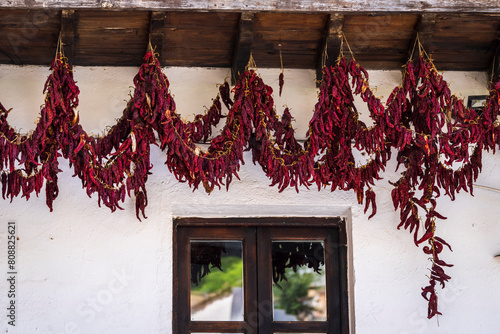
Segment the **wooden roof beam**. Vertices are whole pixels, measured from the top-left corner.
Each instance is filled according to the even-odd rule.
[[[496,37],[491,44],[489,52],[493,52],[493,56],[490,69],[492,69],[490,73],[492,77],[490,78],[494,81],[498,79],[500,79],[500,23],[497,27],[496,33]]]
[[[343,36],[342,33],[344,22],[344,14],[330,14],[328,18],[324,35],[325,36],[318,61],[316,69],[316,77],[317,87],[320,86],[323,75],[323,66],[330,66],[334,64],[339,55],[341,51],[342,40]]]
[[[77,42],[77,38],[76,34],[77,28],[77,15],[74,10],[66,9],[61,11],[61,41],[63,45],[64,54],[67,58],[71,66],[73,64],[75,55],[75,46]]]
[[[102,9],[125,10],[176,11],[180,10],[203,11],[266,11],[289,12],[320,12],[325,13],[338,12],[349,13],[360,12],[371,13],[378,12],[382,13],[393,12],[411,12],[415,13],[424,12],[475,13],[500,13],[500,8],[497,1],[491,0],[437,0],[415,1],[375,0],[368,1],[346,0],[327,1],[307,0],[284,0],[280,1],[272,0],[251,1],[245,0],[166,0],[77,0],[1,0],[0,8],[39,9],[45,10],[50,9]]]
[[[433,50],[433,37],[435,28],[436,18],[436,13],[427,13],[421,15],[416,26],[415,31],[414,37],[411,44],[409,48],[409,58],[414,58],[416,51],[418,56],[417,36],[424,50],[430,55]]]
[[[500,76],[500,45],[499,45],[496,50],[496,52],[493,58],[492,65],[492,72],[493,80],[498,79]]]
[[[154,51],[160,55],[160,59],[164,56],[163,51],[164,46],[165,30],[167,14],[165,12],[151,11],[150,23],[149,40]]]
[[[231,73],[231,81],[234,86],[239,76],[244,70],[249,61],[252,49],[253,39],[254,13],[249,12],[245,12],[241,14],[239,25],[239,32],[233,55]]]

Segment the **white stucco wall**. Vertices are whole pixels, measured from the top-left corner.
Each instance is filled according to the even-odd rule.
[[[152,151],[153,172],[147,184],[149,196],[148,219],[142,222],[136,220],[133,200],[127,199],[123,211],[113,213],[97,206],[97,198],[87,198],[78,178],[73,178],[66,161],[61,158],[60,194],[54,204],[53,214],[46,208],[44,195],[28,200],[17,198],[11,203],[0,199],[0,310],[0,332],[25,334],[112,333],[126,334],[171,332],[172,292],[172,215],[238,216],[243,215],[344,215],[349,221],[351,261],[350,266],[351,296],[354,307],[352,331],[359,334],[450,333],[500,333],[500,259],[493,256],[500,253],[500,192],[477,187],[473,198],[467,193],[459,194],[455,203],[444,197],[438,200],[438,211],[450,218],[439,223],[437,233],[453,246],[454,252],[443,251],[442,258],[456,266],[447,270],[453,279],[440,295],[439,306],[444,315],[430,321],[426,319],[427,304],[420,295],[420,288],[426,285],[429,263],[421,248],[416,248],[409,232],[396,230],[399,214],[393,211],[388,180],[397,180],[394,160],[390,162],[384,177],[376,186],[378,214],[369,222],[351,192],[333,192],[301,189],[299,195],[291,188],[279,194],[258,166],[253,165],[249,154],[240,173],[242,181],[235,180],[228,191],[214,191],[211,195],[191,189],[174,178],[163,164],[164,155],[156,146]],[[76,67],[75,77],[80,87],[80,118],[86,131],[98,133],[120,116],[137,68],[86,68]],[[9,116],[10,122],[25,131],[32,129],[43,100],[42,89],[49,68],[0,66],[0,100],[7,109],[14,108]],[[217,92],[216,84],[222,83],[228,72],[224,69],[192,69],[166,68],[179,111],[186,115],[202,112]],[[313,71],[285,71],[285,97],[275,101],[278,108],[287,102],[295,116],[298,132],[303,138],[317,97]],[[7,326],[7,224],[15,220],[17,229],[17,327]],[[486,94],[486,73],[448,73],[444,74],[454,92],[461,92],[463,96]],[[483,172],[477,181],[479,185],[500,189],[500,155],[485,154]],[[399,84],[400,71],[370,71],[372,86],[378,86],[377,95],[387,98],[392,88]],[[277,89],[278,70],[260,70],[265,82]]]

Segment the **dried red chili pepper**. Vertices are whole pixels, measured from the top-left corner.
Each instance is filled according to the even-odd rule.
[[[279,96],[281,97],[284,84],[284,75],[283,70],[279,75]]]

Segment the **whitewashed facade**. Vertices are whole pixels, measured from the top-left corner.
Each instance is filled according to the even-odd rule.
[[[60,159],[63,172],[59,174],[60,193],[54,204],[54,212],[50,213],[43,194],[38,198],[0,201],[0,265],[3,277],[0,284],[0,332],[27,334],[107,333],[111,334],[172,333],[172,218],[178,216],[235,217],[270,216],[341,216],[347,218],[349,239],[349,275],[352,333],[364,334],[465,333],[498,333],[500,329],[500,258],[494,258],[500,251],[500,154],[485,154],[481,173],[473,196],[461,192],[454,202],[442,197],[438,199],[438,211],[449,218],[439,222],[437,233],[452,245],[454,252],[444,251],[441,258],[455,266],[447,271],[453,277],[448,287],[440,293],[439,308],[444,314],[437,319],[426,320],[427,303],[420,295],[420,288],[426,285],[430,264],[421,248],[414,247],[412,235],[405,231],[398,231],[399,213],[393,210],[388,180],[397,180],[394,157],[376,187],[378,214],[368,221],[352,192],[301,189],[299,194],[290,188],[282,193],[268,186],[270,182],[258,166],[253,165],[249,153],[240,172],[241,181],[234,180],[229,190],[214,191],[209,195],[202,189],[193,192],[187,185],[177,181],[164,164],[164,154],[156,146],[152,150],[153,173],[147,184],[149,203],[146,213],[149,218],[141,223],[136,219],[134,201],[128,198],[122,211],[113,213],[97,206],[97,197],[88,198],[64,159]],[[114,123],[125,106],[137,68],[76,68],[74,74],[81,91],[79,113],[85,131],[98,133]],[[0,102],[8,109],[13,108],[9,116],[10,122],[22,131],[32,130],[43,100],[42,87],[49,72],[48,67],[21,67],[0,65]],[[185,116],[203,112],[218,92],[216,84],[222,83],[228,73],[228,69],[165,68],[179,110]],[[286,70],[284,97],[275,100],[278,108],[287,103],[296,119],[297,134],[304,135],[317,98],[314,71]],[[5,292],[7,285],[7,222],[15,222],[17,233],[17,315],[15,327],[8,325],[7,310],[9,300]],[[483,73],[447,72],[444,78],[450,82],[452,91],[463,96],[486,94],[487,75]],[[370,71],[370,85],[378,87],[376,95],[387,98],[391,90],[400,83],[400,71]],[[260,69],[266,83],[277,89],[279,70]]]

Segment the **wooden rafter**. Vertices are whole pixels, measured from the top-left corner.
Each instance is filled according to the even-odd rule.
[[[468,13],[500,13],[500,8],[495,0],[443,0],[409,1],[377,0],[366,1],[346,0],[328,1],[306,0],[284,0],[280,1],[270,0],[255,1],[241,0],[172,0],[168,1],[162,0],[145,0],[141,1],[133,0],[60,0],[56,1],[38,0],[1,0],[0,7],[11,8],[33,9],[37,8],[44,9],[134,9],[158,11],[167,10],[190,10],[205,11],[209,10],[220,11],[270,11],[293,12],[342,12],[346,13],[361,12],[445,12]]]
[[[421,44],[424,50],[428,53],[432,52],[433,38],[435,28],[436,18],[437,15],[434,13],[428,13],[426,14],[422,14],[419,19],[415,29],[415,35],[409,48],[409,57],[411,58],[418,54],[417,37]]]
[[[166,19],[167,15],[166,12],[160,12],[155,11],[151,12],[150,25],[149,38],[151,45],[157,54],[158,53],[160,57],[164,56],[163,52],[165,32]]]
[[[239,25],[239,32],[237,42],[235,46],[232,62],[231,75],[231,80],[233,85],[234,85],[240,73],[242,73],[249,61],[253,42],[253,38],[254,14],[250,12],[245,12],[241,14]]]
[[[496,50],[496,52],[493,58],[492,66],[492,70],[491,72],[493,76],[493,78],[498,78],[500,75],[500,45],[499,45]]]
[[[497,26],[496,37],[491,44],[489,51],[493,53],[492,62],[491,61],[490,71],[492,78],[492,79],[496,79],[500,77],[500,24]]]
[[[74,10],[68,10],[66,9],[61,11],[61,42],[62,40],[65,55],[68,59],[70,64],[72,65],[74,60],[75,52],[75,47],[77,40],[76,34],[77,28],[77,15]]]
[[[316,78],[318,88],[322,79],[323,71],[322,73],[323,66],[330,66],[334,64],[339,55],[341,50],[342,38],[343,38],[342,33],[344,22],[344,14],[330,14],[326,25],[325,34],[322,50],[318,62],[316,69]]]

